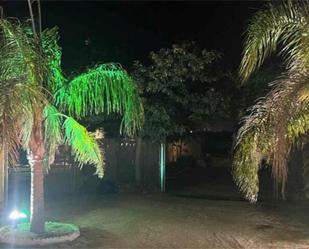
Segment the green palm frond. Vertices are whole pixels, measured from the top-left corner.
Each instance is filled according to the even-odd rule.
[[[247,80],[252,73],[261,66],[265,59],[273,53],[275,52],[280,43],[283,47],[280,52],[283,54],[290,69],[304,68],[308,65],[309,59],[308,53],[309,51],[309,27],[308,18],[306,18],[308,11],[308,4],[294,3],[289,1],[280,5],[276,6],[271,5],[266,9],[259,11],[252,19],[247,30],[245,43],[243,51],[243,56],[240,67],[240,75],[243,80]]]
[[[55,154],[58,147],[63,141],[61,127],[62,118],[63,118],[56,108],[55,107],[51,105],[46,105],[48,106],[45,106],[43,111],[44,125],[44,129],[45,133],[44,136],[45,152],[47,160],[47,167],[48,169],[49,165],[53,163],[54,161]]]
[[[141,128],[143,120],[143,107],[134,82],[124,69],[119,64],[102,64],[104,65],[99,65],[74,78],[64,87],[58,90],[56,94],[56,104],[60,109],[79,118],[90,114],[107,113],[105,114],[116,113],[122,114],[123,118],[121,132],[132,135]]]
[[[41,38],[42,36],[42,45],[44,56],[44,58],[49,69],[47,78],[46,87],[47,88],[53,93],[57,90],[62,87],[66,80],[61,68],[61,59],[62,53],[61,49],[58,44],[59,36],[57,27],[55,27],[51,29],[45,29],[42,33]]]
[[[66,143],[71,146],[76,161],[80,163],[80,167],[84,164],[93,164],[96,168],[96,173],[99,177],[103,177],[104,173],[104,166],[105,164],[104,159],[104,155],[103,151],[99,146],[93,135],[90,134],[85,127],[78,123],[77,121],[70,117],[67,117],[63,124],[64,132],[65,130],[64,138]]]
[[[296,139],[300,139],[299,142],[303,141],[301,140],[302,136],[306,134],[308,132],[309,128],[309,110],[306,110],[306,113],[303,109],[301,112],[294,115],[290,118],[288,125],[288,129],[287,133],[288,137],[290,140],[295,142],[299,140]],[[301,143],[297,145],[304,145]]]

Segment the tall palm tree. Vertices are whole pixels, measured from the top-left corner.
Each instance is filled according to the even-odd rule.
[[[291,147],[295,145],[301,145],[306,142],[306,135],[309,129],[309,29],[309,7],[308,2],[293,2],[289,1],[276,5],[269,5],[255,14],[248,26],[240,69],[240,76],[244,82],[261,66],[266,58],[278,51],[282,55],[286,65],[286,72],[279,77],[276,81],[272,82],[272,89],[267,96],[259,101],[250,110],[250,114],[244,118],[242,126],[238,132],[234,149],[233,175],[237,184],[248,199],[254,203],[257,199],[259,188],[258,170],[263,160],[272,167],[272,174],[275,184],[276,193],[281,192],[282,198],[285,199],[285,187],[288,175],[288,160]]]
[[[16,19],[0,19],[0,26],[0,135],[2,143],[2,148],[7,148],[9,158],[14,163],[18,155],[17,150],[22,147],[28,151],[28,157],[31,168],[31,204],[30,231],[37,233],[44,233],[44,169],[48,169],[53,160],[57,147],[63,143],[70,145],[76,161],[81,165],[86,164],[91,164],[95,166],[97,175],[102,178],[104,174],[104,154],[93,136],[76,120],[87,115],[102,113],[117,113],[123,116],[120,129],[121,133],[131,136],[140,129],[143,121],[143,108],[134,83],[125,70],[118,64],[99,64],[79,75],[66,78],[61,69],[61,50],[57,43],[59,37],[57,28],[47,29],[37,35],[28,23],[23,23]]]

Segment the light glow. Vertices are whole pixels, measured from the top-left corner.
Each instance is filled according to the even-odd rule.
[[[161,143],[160,148],[160,153],[159,158],[160,156],[160,188],[161,192],[165,192],[165,170],[166,172],[165,167],[166,166],[165,163],[166,160],[165,155],[165,143]]]
[[[22,219],[27,218],[27,215],[24,213],[20,212],[16,210],[15,210],[11,212],[9,216],[9,219],[14,220]]]

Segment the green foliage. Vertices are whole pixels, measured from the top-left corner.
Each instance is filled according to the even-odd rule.
[[[54,93],[55,92],[60,88],[62,87],[66,80],[64,75],[63,74],[61,66],[61,61],[62,53],[61,49],[58,44],[59,36],[57,27],[52,28],[44,30],[41,37],[42,43],[42,48],[44,53],[44,57],[46,61],[47,65],[49,69],[47,72],[47,79],[45,87]]]
[[[49,165],[53,163],[55,154],[57,149],[59,145],[63,143],[61,125],[62,120],[61,119],[62,117],[54,106],[48,105],[47,104],[44,108],[43,112],[44,124],[44,130],[45,132],[44,137],[45,149],[47,153],[46,154],[46,160],[47,164],[46,167],[48,170],[49,166]]]
[[[256,105],[248,116],[244,118],[243,126],[237,134],[233,167],[235,181],[250,201],[256,201],[258,192],[258,180],[257,172],[262,159],[267,159],[268,164],[272,166],[272,172],[275,182],[276,192],[280,190],[283,198],[285,198],[285,187],[288,175],[288,160],[292,146],[303,145],[309,128],[308,109],[309,77],[308,73],[309,61],[309,42],[308,34],[309,30],[308,15],[309,6],[307,2],[299,3],[294,3],[290,1],[276,6],[270,5],[267,9],[259,11],[253,18],[248,28],[243,57],[240,69],[240,74],[243,80],[247,79],[255,70],[261,66],[265,59],[279,48],[280,52],[284,57],[288,70],[275,82],[269,94]]]
[[[0,26],[0,124],[1,128],[0,133],[2,145],[8,147],[13,162],[17,156],[18,148],[22,147],[26,149],[36,144],[35,140],[37,128],[43,126],[45,154],[45,164],[48,168],[53,161],[57,147],[64,142],[70,145],[77,161],[81,164],[94,164],[100,178],[104,173],[104,154],[93,136],[87,132],[86,128],[79,124],[76,120],[61,113],[65,112],[78,118],[91,114],[102,113],[108,114],[115,113],[119,114],[123,117],[121,132],[132,136],[141,128],[143,120],[143,108],[134,83],[125,70],[119,64],[101,64],[78,76],[67,78],[63,73],[61,67],[61,49],[58,45],[58,28],[47,29],[43,31],[41,37],[36,38],[29,27],[28,23],[21,23],[17,20],[0,19]]]
[[[102,64],[90,69],[86,72],[79,75],[71,80],[63,87],[58,90],[56,94],[56,102],[61,109],[79,118],[92,114],[104,113],[108,114],[115,113],[123,114],[123,119],[120,131],[132,137],[141,127],[143,120],[143,107],[136,88],[132,79],[120,65],[112,64]]]
[[[103,177],[104,173],[104,170],[102,166],[102,162],[104,161],[104,156],[100,148],[93,135],[90,134],[84,126],[80,125],[77,121],[70,117],[67,117],[63,124],[65,132],[65,140],[71,147],[75,157],[75,160],[81,164],[79,165],[86,164],[92,164],[96,166],[96,173],[99,177]]]
[[[144,135],[156,140],[161,140],[168,136],[175,135],[179,135],[192,129],[196,124],[205,122],[210,117],[224,115],[227,108],[224,106],[223,97],[215,88],[218,83],[219,79],[223,78],[224,74],[220,74],[215,67],[221,56],[218,52],[203,50],[199,49],[194,43],[185,43],[180,45],[173,45],[172,48],[162,49],[156,52],[151,52],[149,57],[150,61],[149,65],[144,65],[137,61],[134,65],[133,77],[140,86],[140,90],[145,102],[145,116]]]
[[[62,236],[70,234],[79,231],[78,227],[72,224],[55,222],[46,222],[45,225],[45,233],[37,236],[38,238],[42,237],[43,238]],[[27,233],[29,233],[30,229],[30,223],[20,223],[22,224],[18,224],[16,229],[15,230],[10,232],[14,232],[18,231],[20,237],[23,232],[26,234],[22,236],[27,238]],[[9,227],[8,230],[10,229]],[[17,236],[19,235],[14,235]]]

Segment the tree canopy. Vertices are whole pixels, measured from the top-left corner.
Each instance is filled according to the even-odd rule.
[[[1,79],[1,125],[7,128],[0,134],[9,144],[11,159],[16,158],[18,146],[22,146],[27,150],[31,135],[36,106],[43,108],[45,133],[44,138],[46,150],[46,157],[53,158],[55,150],[60,143],[66,142],[71,145],[77,160],[82,163],[90,163],[97,165],[99,176],[103,175],[103,168],[104,161],[100,154],[100,150],[96,142],[83,126],[78,123],[73,117],[80,118],[93,113],[118,113],[123,116],[121,130],[124,134],[132,135],[140,128],[143,117],[143,108],[132,79],[119,64],[103,64],[90,68],[80,75],[67,77],[62,73],[61,64],[61,49],[57,44],[58,38],[58,28],[47,29],[43,31],[41,37],[42,51],[36,46],[36,42],[28,25],[17,20],[10,20],[2,19],[0,23],[1,27],[1,59],[0,63]],[[10,129],[7,127],[15,127]]]
[[[145,123],[143,131],[144,136],[150,137],[155,140],[161,140],[169,136],[180,135],[193,129],[198,124],[206,122],[207,119],[226,115],[227,109],[223,94],[218,91],[218,83],[225,75],[216,68],[221,57],[219,52],[201,49],[192,42],[187,42],[180,44],[176,44],[169,48],[163,48],[156,52],[151,52],[149,56],[149,63],[145,65],[138,61],[134,63],[134,68],[132,74],[135,80],[139,85],[141,95],[144,99],[145,107]]]

